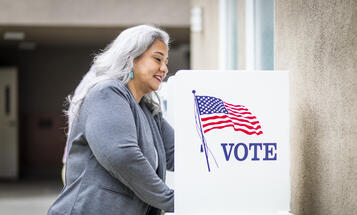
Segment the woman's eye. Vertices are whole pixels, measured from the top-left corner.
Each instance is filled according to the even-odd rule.
[[[156,56],[154,59],[159,62],[161,63],[161,59],[160,58],[156,58]]]

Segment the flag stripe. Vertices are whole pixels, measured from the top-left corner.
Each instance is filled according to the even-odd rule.
[[[232,110],[229,108],[225,108],[229,111],[227,112],[232,112],[232,113],[245,115],[250,116],[252,115],[251,112],[237,111]]]
[[[259,135],[263,133],[262,131],[256,132],[255,131],[251,132],[245,130],[240,128],[235,128],[234,125],[230,124],[226,125],[220,126],[218,126],[207,129],[204,130],[205,134],[206,133],[211,130],[216,129],[220,129],[228,127],[232,127],[235,131],[241,131],[249,135],[255,134]]]
[[[211,116],[202,118],[202,121],[206,121],[211,119],[224,118],[229,117],[226,115],[221,116],[217,115],[214,115],[216,116]],[[256,119],[256,117],[247,117],[240,115],[233,115],[236,116],[237,118],[231,116],[231,118],[239,120],[240,119],[244,120],[251,119]],[[251,123],[257,124],[255,122],[259,123],[258,121],[254,121],[252,122],[248,120],[250,124]],[[232,115],[234,114],[230,114]]]
[[[239,107],[237,108],[242,107],[246,107],[242,105],[235,105],[225,102],[222,103],[235,107]]]
[[[239,128],[244,130],[248,132],[258,132],[262,130],[260,129],[255,130],[253,129],[249,129],[245,127],[236,125],[230,122],[225,122],[227,123],[221,123],[216,125],[212,125],[205,127],[201,127],[205,130],[215,127],[220,126],[233,125],[233,128],[234,126],[237,130]]]
[[[254,116],[246,116],[234,114],[234,116],[241,118],[248,119],[249,120],[256,119],[256,117]],[[231,115],[233,115],[232,112]]]
[[[231,109],[233,111],[248,111],[248,109],[246,108],[237,108],[225,105],[225,106],[227,109]]]
[[[251,126],[244,124],[242,124],[234,122],[230,119],[226,120],[225,120],[213,122],[203,124],[203,126],[204,128],[208,126],[220,124],[225,123],[233,123],[235,125],[239,126],[243,126],[249,129],[252,129],[257,130],[261,128],[261,127],[259,124],[257,127]]]
[[[254,125],[259,123],[259,121],[254,121],[252,122],[248,120],[242,119],[239,118],[239,116],[239,115],[234,114],[230,114],[229,117],[235,119],[239,120],[240,121],[250,123]],[[238,118],[236,118],[237,116]],[[234,116],[236,117],[233,117]]]
[[[246,120],[237,118],[235,117],[224,115],[222,116],[214,116],[202,118],[201,119],[203,123],[204,126],[206,124],[211,122],[208,121],[212,121],[216,119],[224,119],[222,118],[227,119],[234,120],[236,121],[248,123],[249,125],[253,125],[254,127],[254,125],[260,123],[257,121],[251,122]],[[222,121],[224,120],[220,120]]]
[[[227,110],[229,110],[233,112],[239,113],[243,112],[247,112],[249,110],[245,108],[238,109],[240,110],[229,107],[225,106]]]

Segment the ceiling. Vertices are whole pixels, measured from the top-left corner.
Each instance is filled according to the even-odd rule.
[[[103,47],[114,39],[125,27],[116,27],[112,26],[98,27],[87,26],[89,27],[77,26],[0,26],[0,47],[13,48],[18,48],[20,44],[24,42],[29,43],[34,43],[36,47]],[[185,43],[186,44],[190,42],[190,31],[189,27],[185,28],[170,27],[172,28],[163,28],[171,35],[172,46]],[[4,40],[4,32],[25,32],[25,39],[21,41],[11,40]]]

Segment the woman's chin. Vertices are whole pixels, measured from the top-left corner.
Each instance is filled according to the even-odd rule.
[[[152,87],[152,91],[158,91],[160,88],[160,84],[159,84],[157,85],[156,85]]]
[[[146,94],[147,94],[158,91],[159,87],[154,87],[152,88],[145,93]]]

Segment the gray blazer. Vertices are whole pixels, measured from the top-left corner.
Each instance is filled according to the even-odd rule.
[[[174,152],[174,133],[172,127],[159,114],[153,117],[149,109],[144,102],[138,104],[127,87],[115,80],[107,80],[99,83],[90,90],[82,104],[78,117],[74,120],[69,138],[69,148],[66,173],[66,184],[59,196],[49,209],[48,215],[81,215],[133,215],[160,214],[161,209],[171,213],[174,209],[174,191],[165,184],[165,175],[166,169],[173,170]]]

